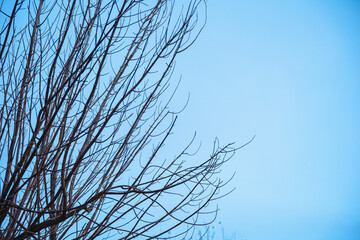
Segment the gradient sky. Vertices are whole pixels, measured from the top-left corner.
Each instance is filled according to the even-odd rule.
[[[303,0],[285,1],[234,0],[222,1],[208,0],[208,21],[197,42],[178,59],[176,73],[182,76],[182,82],[177,94],[178,99],[184,99],[190,91],[190,102],[178,121],[176,136],[189,140],[196,129],[197,139],[202,141],[202,149],[199,154],[209,154],[215,137],[219,137],[221,143],[236,142],[239,146],[257,135],[251,144],[238,151],[236,156],[226,165],[222,174],[226,177],[236,171],[236,175],[228,188],[236,187],[236,191],[219,202],[220,212],[219,216],[226,234],[236,233],[237,239],[260,240],[293,240],[300,239],[304,240],[360,239],[360,78],[360,1]]]

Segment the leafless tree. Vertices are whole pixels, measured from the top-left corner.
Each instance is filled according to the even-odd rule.
[[[210,223],[216,214],[216,207],[206,208],[211,202],[219,197],[219,190],[224,183],[215,174],[221,165],[235,152],[230,144],[220,148],[216,141],[210,158],[200,161],[190,154],[191,142],[169,158],[163,151],[164,143],[171,134],[178,114],[170,110],[169,104],[173,91],[166,91],[170,86],[175,57],[190,46],[197,37],[203,25],[205,3],[201,0],[186,1],[156,0],[91,1],[79,0],[46,1],[42,0],[16,1],[1,1],[0,89],[0,193],[0,239],[138,239],[189,238],[203,213],[212,215],[207,218]]]

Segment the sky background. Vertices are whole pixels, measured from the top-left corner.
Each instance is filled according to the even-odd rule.
[[[324,1],[316,0],[282,1],[234,0],[222,1],[208,0],[207,23],[197,42],[178,58],[176,74],[182,75],[182,81],[177,93],[177,99],[185,99],[190,92],[190,103],[181,115],[175,130],[178,140],[190,139],[195,130],[203,145],[198,157],[210,155],[214,138],[218,137],[222,143],[233,142],[241,145],[257,135],[252,143],[239,151],[223,169],[222,176],[228,177],[237,172],[229,187],[236,187],[236,191],[219,202],[220,212],[218,219],[222,224],[226,235],[236,234],[236,239],[261,240],[267,239],[286,240],[290,239],[321,240],[343,239],[352,240],[360,239],[360,133],[360,1]]]
[[[203,31],[193,46],[178,57],[174,78],[183,76],[173,104],[183,106],[190,92],[190,100],[185,110],[181,113],[174,131],[175,144],[169,144],[168,152],[175,152],[192,138],[195,131],[202,146],[197,157],[202,161],[211,153],[213,141],[217,136],[221,143],[236,142],[238,146],[247,142],[256,134],[255,140],[240,150],[224,167],[221,176],[226,179],[237,173],[226,189],[237,188],[234,192],[219,201],[220,213],[215,224],[217,232],[222,226],[226,235],[236,234],[236,240],[360,240],[360,48],[360,1],[342,0],[248,0],[228,0],[224,1],[208,0],[207,23]],[[218,233],[216,240],[223,240]]]

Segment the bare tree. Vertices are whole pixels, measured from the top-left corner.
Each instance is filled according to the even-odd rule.
[[[0,163],[1,191],[0,208],[1,239],[137,239],[159,239],[173,237],[189,238],[202,214],[212,214],[208,221],[212,221],[216,214],[216,208],[207,209],[208,204],[219,196],[219,189],[225,183],[214,175],[222,164],[235,152],[230,144],[220,148],[216,141],[210,158],[201,161],[194,159],[189,152],[191,143],[171,158],[166,157],[162,147],[172,132],[177,116],[168,106],[173,94],[167,94],[176,56],[190,46],[197,37],[203,25],[198,17],[199,9],[204,9],[205,3],[200,0],[178,2],[169,0],[122,0],[95,1],[73,0],[51,1],[37,0],[21,1],[17,0],[1,2],[0,91]]]

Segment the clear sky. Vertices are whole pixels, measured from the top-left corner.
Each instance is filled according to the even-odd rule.
[[[241,145],[256,135],[255,141],[243,149],[226,165],[222,174],[229,177],[236,170],[236,175],[230,185],[236,187],[236,191],[218,203],[221,211],[219,216],[226,234],[236,233],[237,239],[260,240],[297,240],[330,240],[335,239],[360,240],[360,59],[360,1],[303,0],[293,1],[230,0],[222,1],[209,0],[207,25],[196,43],[178,59],[176,72],[182,75],[182,82],[177,95],[181,100],[190,92],[190,103],[180,117],[176,130],[179,137],[189,138],[196,129],[203,150],[199,154],[210,153],[212,142],[217,135],[223,144],[234,141]]]
[[[239,151],[225,166],[221,174],[225,179],[237,172],[227,188],[237,187],[233,193],[219,201],[220,212],[216,224],[218,230],[220,220],[226,235],[236,234],[236,240],[360,240],[360,234],[360,0],[208,0],[207,23],[202,33],[192,47],[179,56],[174,77],[183,76],[173,104],[184,105],[190,92],[190,102],[181,114],[174,131],[174,139],[183,147],[197,131],[197,140],[203,142],[198,157],[204,159],[211,153],[214,138],[218,137],[221,143],[235,142],[240,146],[256,135],[253,142]],[[177,145],[170,145],[169,152]],[[217,234],[217,240],[224,240]]]

